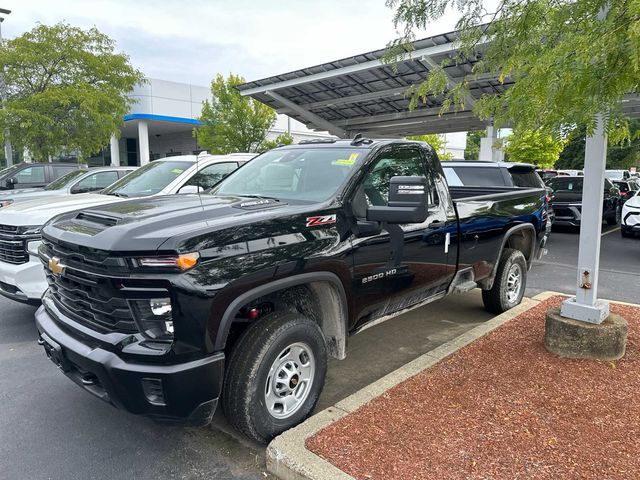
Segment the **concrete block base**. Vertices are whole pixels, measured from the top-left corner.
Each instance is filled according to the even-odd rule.
[[[616,360],[624,357],[628,328],[626,320],[617,314],[610,314],[602,323],[596,324],[571,319],[561,316],[560,309],[555,308],[547,312],[545,326],[545,346],[550,352],[563,357],[572,358],[584,358],[600,360]]]

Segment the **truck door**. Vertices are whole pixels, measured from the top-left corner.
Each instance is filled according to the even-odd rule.
[[[369,205],[387,205],[390,179],[395,176],[427,176],[430,184],[430,210],[427,220],[420,224],[397,225],[381,224],[381,231],[373,235],[356,235],[352,238],[353,252],[353,286],[356,327],[414,305],[445,290],[455,272],[455,249],[449,259],[449,244],[454,234],[456,226],[455,213],[448,211],[449,198],[441,199],[437,183],[442,181],[417,146],[396,145],[380,152],[353,195],[351,204],[356,221],[366,219],[366,210]]]

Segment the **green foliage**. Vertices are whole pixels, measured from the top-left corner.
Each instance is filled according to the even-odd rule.
[[[277,147],[281,145],[289,145],[293,143],[294,139],[288,132],[284,132],[276,137],[276,138],[272,140],[268,140],[264,141],[262,145],[260,150],[261,152],[269,150]]]
[[[542,168],[551,168],[557,162],[560,152],[563,150],[565,142],[539,130],[514,130],[512,134],[504,139],[505,145],[504,149],[509,161],[534,164]]]
[[[439,134],[426,134],[422,135],[411,136],[405,137],[409,140],[412,140],[425,142],[432,146],[436,151],[440,160],[442,161],[453,160],[453,153],[445,151],[446,145],[446,141],[444,136]]]
[[[629,122],[629,139],[617,144],[610,142],[607,151],[607,168],[612,169],[627,169],[632,166],[640,166],[640,120],[636,119]],[[585,139],[586,132],[585,128],[576,128],[572,133],[556,164],[556,168],[561,169],[584,169]]]
[[[142,73],[131,66],[127,55],[114,53],[114,41],[94,28],[83,30],[65,23],[59,23],[52,26],[40,25],[19,37],[3,42],[0,52],[0,64],[7,87],[7,99],[0,113],[0,130],[7,128],[15,150],[27,147],[35,160],[42,161],[64,149],[79,151],[86,156],[98,151],[108,143],[111,135],[118,132],[124,115],[128,112],[133,100],[126,95],[143,79]]]
[[[212,100],[204,102],[200,120],[205,124],[197,129],[198,142],[202,147],[215,154],[223,154],[237,152],[258,152],[266,149],[264,145],[268,133],[276,119],[276,113],[272,108],[249,97],[242,97],[235,87],[246,82],[241,76],[230,74],[226,81],[222,75],[218,74],[211,84]]]
[[[608,134],[614,144],[629,139],[628,119],[621,110],[620,101],[626,94],[639,92],[640,52],[640,2],[623,0],[500,0],[496,3],[479,0],[387,0],[387,5],[395,9],[394,23],[404,28],[403,37],[390,45],[392,52],[402,52],[414,35],[414,30],[426,29],[430,23],[438,21],[448,9],[457,10],[461,16],[457,26],[461,33],[460,56],[446,63],[469,57],[475,61],[472,74],[493,74],[498,82],[516,82],[501,95],[484,94],[472,109],[482,119],[493,118],[496,127],[510,125],[519,130],[561,131],[565,125],[584,125],[588,132],[593,132],[597,112],[604,112]],[[441,67],[433,72],[411,92],[413,105],[431,95],[444,95],[443,111],[461,108],[469,91],[467,81],[449,89]],[[609,9],[602,20],[597,17],[605,5]],[[482,44],[482,57],[476,55]]]
[[[481,130],[471,131],[467,132],[466,147],[464,153],[464,160],[478,160],[480,155],[480,144],[481,139],[485,137],[487,131]]]

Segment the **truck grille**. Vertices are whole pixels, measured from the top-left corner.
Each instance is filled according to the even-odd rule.
[[[23,264],[29,262],[29,255],[27,249],[27,239],[34,239],[33,235],[28,237],[19,233],[19,227],[7,225],[0,225],[0,261],[13,264]]]
[[[124,260],[115,258],[109,259],[103,252],[91,251],[75,245],[71,246],[43,238],[43,250],[47,257],[56,257],[65,268],[60,275],[54,274],[49,268],[45,268],[50,295],[57,307],[66,315],[78,323],[103,333],[115,332],[132,333],[138,332],[130,306],[113,283],[117,280],[92,273],[91,270],[101,270],[111,263],[122,267]]]

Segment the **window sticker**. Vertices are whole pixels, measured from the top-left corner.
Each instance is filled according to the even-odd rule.
[[[359,156],[359,153],[352,153],[349,157],[348,159],[339,159],[333,162],[334,165],[347,165],[349,166],[354,165]]]
[[[182,169],[176,168],[171,171],[171,172],[177,175],[179,175],[183,173],[185,171]]]

